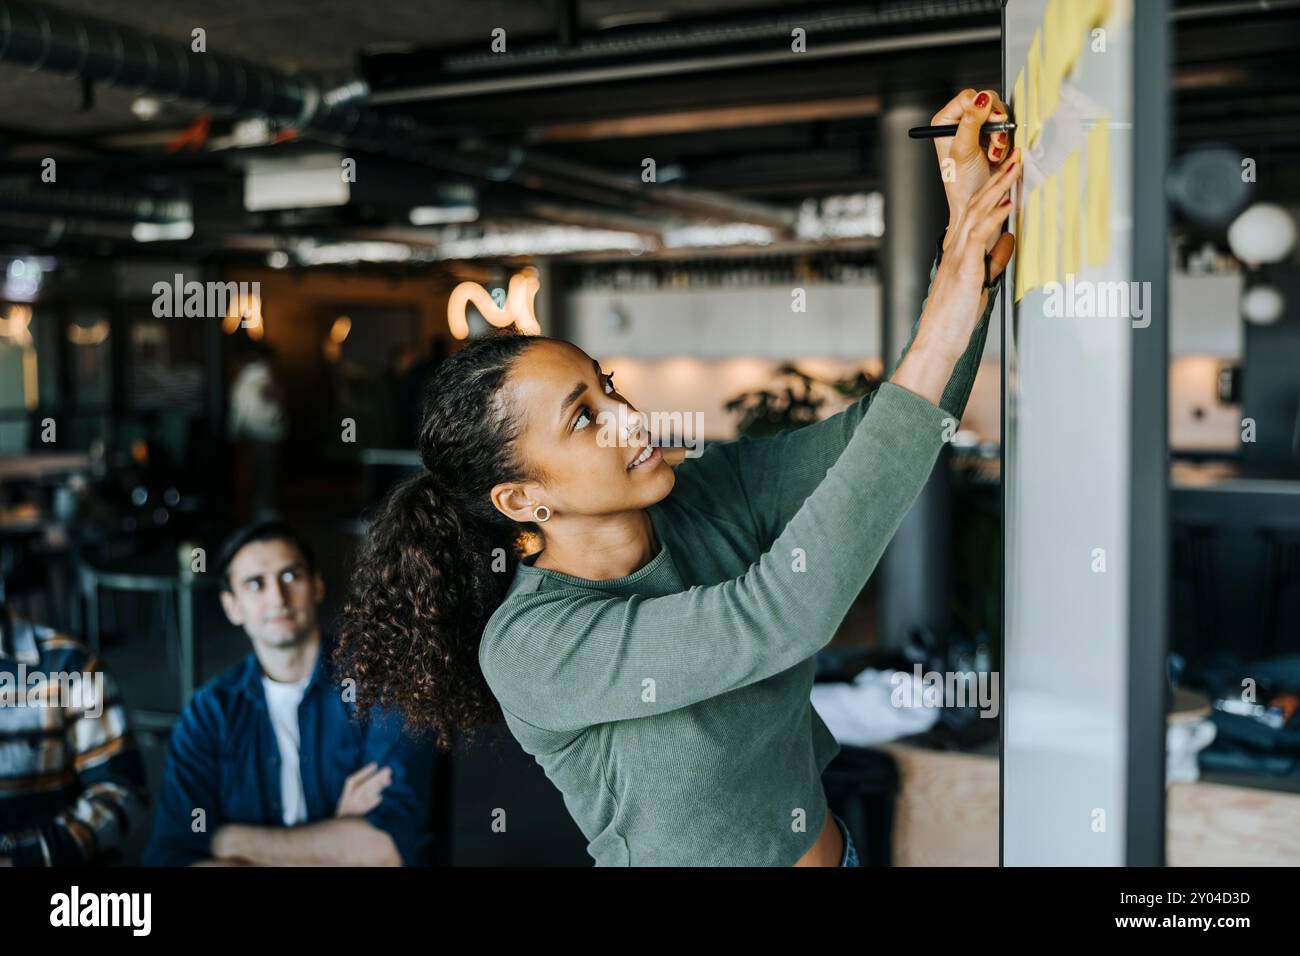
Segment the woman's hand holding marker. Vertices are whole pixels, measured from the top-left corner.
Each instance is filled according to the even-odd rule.
[[[932,117],[932,125],[958,124],[957,136],[936,138],[934,142],[949,208],[950,229],[944,244],[945,251],[951,242],[952,226],[963,211],[971,197],[988,182],[994,171],[1006,162],[1010,154],[1010,133],[982,134],[982,126],[988,122],[1003,122],[1009,119],[1008,110],[995,91],[964,89]]]

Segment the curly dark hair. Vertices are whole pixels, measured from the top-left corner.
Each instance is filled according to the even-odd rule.
[[[439,365],[426,389],[418,449],[426,471],[396,487],[378,510],[358,554],[333,658],[340,674],[355,678],[358,715],[363,719],[376,705],[401,714],[410,733],[434,737],[439,748],[449,750],[456,734],[471,743],[479,726],[500,722],[502,714],[478,666],[478,649],[486,622],[503,600],[529,533],[537,534],[536,524],[522,524],[505,517],[490,503],[489,492],[498,482],[534,478],[514,452],[521,424],[500,391],[512,366],[527,347],[545,337],[525,335],[511,330],[495,330],[460,349]]]

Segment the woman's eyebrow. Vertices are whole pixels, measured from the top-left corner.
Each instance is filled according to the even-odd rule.
[[[560,408],[559,417],[562,422],[567,408],[575,402],[580,395],[585,391],[587,387],[586,383],[579,382],[564,400]],[[601,374],[599,362],[592,358],[592,365],[598,379]]]

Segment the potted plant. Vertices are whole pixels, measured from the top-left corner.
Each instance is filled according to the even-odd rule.
[[[726,402],[724,409],[741,417],[737,427],[740,436],[757,438],[799,428],[819,420],[821,409],[831,391],[853,401],[877,388],[882,381],[862,370],[841,378],[827,379],[803,371],[787,362],[776,369],[776,379],[772,387],[742,393]]]

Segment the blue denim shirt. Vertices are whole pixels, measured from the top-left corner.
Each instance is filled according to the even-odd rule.
[[[183,866],[211,857],[211,836],[222,823],[283,826],[278,746],[261,682],[262,670],[254,652],[247,659],[200,687],[174,728],[151,840],[142,861],[149,866]],[[309,823],[333,818],[346,778],[369,762],[392,768],[392,783],[383,791],[381,803],[364,818],[391,836],[405,865],[427,865],[430,839],[428,824],[434,755],[433,744],[415,741],[403,733],[397,715],[377,710],[365,726],[354,720],[355,705],[345,701],[342,687],[328,675],[329,644],[323,643],[312,675],[298,709],[300,732],[300,769]]]

